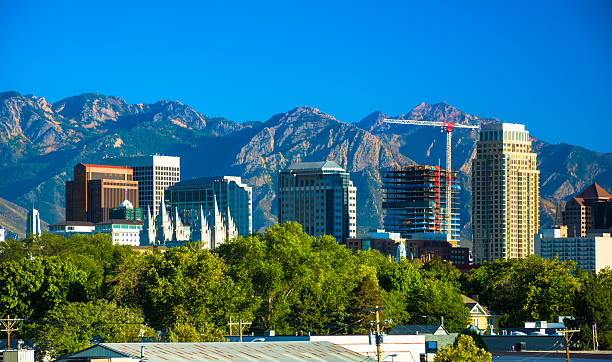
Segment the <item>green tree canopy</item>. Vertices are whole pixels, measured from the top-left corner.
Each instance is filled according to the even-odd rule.
[[[436,354],[434,361],[437,362],[488,362],[492,361],[492,354],[482,349],[477,347],[472,337],[464,334],[460,334],[453,345],[449,345],[439,350]]]
[[[230,273],[236,282],[251,293],[253,300],[258,301],[257,319],[252,328],[256,330],[275,329],[280,333],[311,332],[324,333],[344,323],[351,293],[359,281],[357,270],[357,260],[349,250],[329,236],[316,238],[305,234],[298,223],[286,223],[268,228],[265,233],[241,238],[221,246],[218,251],[230,267]]]
[[[139,295],[142,307],[148,323],[155,328],[161,330],[166,330],[178,324],[186,324],[193,325],[198,332],[210,335],[218,335],[218,329],[224,329],[226,323],[232,315],[246,318],[250,317],[249,302],[239,286],[235,285],[231,278],[225,274],[226,266],[222,259],[209,251],[195,252],[183,247],[170,249],[164,253],[156,252],[149,254],[145,257],[146,266],[139,280]]]
[[[0,263],[0,284],[3,290],[0,294],[0,315],[9,315],[31,320],[37,320],[44,317],[47,312],[67,302],[74,301],[82,301],[86,299],[85,294],[86,274],[71,262],[57,257],[41,257],[33,260],[25,259]]]
[[[592,338],[591,329],[593,325],[597,325],[599,345],[600,349],[608,350],[612,349],[612,271],[609,267],[596,273],[586,273],[582,275],[580,288],[576,295],[574,301],[575,318],[578,325],[582,327],[584,336],[583,343],[585,348],[592,348]]]
[[[555,260],[547,260],[533,255],[523,259],[497,260],[489,264],[484,265],[474,271],[471,279],[465,278],[466,284],[464,288],[467,295],[478,295],[481,303],[499,313],[505,314],[502,323],[508,326],[518,326],[529,320],[552,320],[555,316],[564,315],[572,315],[573,311],[572,301],[574,293],[578,287],[578,279],[571,274],[575,269],[573,263],[559,262]]]
[[[37,347],[41,349],[44,354],[55,357],[74,352],[90,345],[90,341],[95,339],[100,342],[139,342],[141,337],[157,337],[156,333],[149,327],[145,325],[142,317],[139,311],[118,306],[111,302],[100,300],[95,302],[81,303],[70,303],[59,305],[48,313],[43,319],[27,327],[27,329],[36,342]]]

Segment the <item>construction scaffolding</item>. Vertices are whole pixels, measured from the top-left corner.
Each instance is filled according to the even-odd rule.
[[[447,176],[447,171],[435,166],[428,166],[412,165],[399,168],[386,168],[383,173],[383,208],[385,212],[384,225],[386,231],[400,233],[402,237],[411,239],[415,234],[426,233],[437,233],[450,234],[450,243],[456,247],[459,240],[459,219],[457,205],[457,196],[459,187],[456,183],[456,171]],[[447,200],[450,200],[450,228],[448,224]],[[450,197],[447,196],[447,183],[450,179]]]

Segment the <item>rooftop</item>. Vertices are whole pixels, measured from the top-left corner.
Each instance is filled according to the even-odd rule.
[[[94,226],[94,224],[90,222],[84,221],[64,221],[49,226],[49,227],[64,226]]]
[[[194,187],[198,187],[210,185],[215,181],[229,181],[229,182],[233,181],[242,186],[247,187],[247,185],[243,184],[240,176],[211,176],[207,177],[202,177],[185,180],[178,182],[171,186],[172,189]]]
[[[612,197],[608,192],[599,185],[597,183],[593,183],[579,194],[576,198],[585,199],[611,199]]]
[[[402,325],[397,325],[390,330],[389,335],[415,335],[422,334],[443,335],[447,335],[450,333],[441,325],[412,324],[404,324]]]
[[[316,162],[299,162],[293,163],[285,170],[297,170],[301,171],[312,170],[332,170],[345,171],[337,162],[330,160],[326,161]]]
[[[144,357],[148,362],[169,361],[218,361],[222,360],[241,361],[252,361],[256,360],[275,361],[361,361],[369,359],[365,356],[329,342],[280,342],[250,343],[218,342],[216,343],[101,343],[58,359],[60,361],[81,360],[91,358],[121,358],[127,360],[141,360],[141,346]]]
[[[118,169],[122,169],[131,170],[131,167],[123,166],[106,165],[92,164],[79,163],[77,166],[81,165],[87,168],[95,167],[98,168],[105,168]]]
[[[110,219],[103,222],[98,223],[95,225],[110,225],[114,224],[133,225],[143,225],[143,221],[141,220],[134,220],[114,219]]]

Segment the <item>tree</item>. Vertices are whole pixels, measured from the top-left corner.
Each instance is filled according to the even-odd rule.
[[[267,229],[264,234],[256,234],[245,238],[241,237],[223,245],[218,249],[218,253],[224,258],[230,267],[229,274],[258,304],[255,320],[252,329],[257,330],[274,329],[280,333],[291,334],[302,331],[325,333],[331,329],[343,325],[345,320],[351,292],[359,281],[356,270],[357,260],[349,250],[329,236],[315,238],[304,233],[300,224],[288,222],[282,225],[275,225]]]
[[[159,250],[147,255],[145,259],[146,266],[143,270],[138,289],[139,298],[148,323],[156,329],[167,330],[180,323],[193,325],[199,333],[217,335],[220,331],[210,331],[214,329],[223,330],[231,315],[250,318],[250,305],[246,296],[225,272],[227,268],[223,260],[209,251],[195,252],[184,247],[171,249],[162,254]]]
[[[0,263],[11,261],[18,261],[29,257],[29,252],[28,243],[24,242],[13,239],[7,239],[0,243]]]
[[[379,287],[375,272],[371,267],[362,267],[362,275],[361,280],[351,293],[351,298],[349,304],[348,312],[350,315],[348,322],[350,326],[349,329],[350,334],[369,334],[372,324],[375,320],[375,314],[369,311],[363,311],[365,309],[384,305],[382,293]]]
[[[124,306],[135,307],[139,306],[138,286],[146,268],[145,257],[142,253],[131,253],[131,254],[119,259],[107,272],[105,277],[103,290],[105,299],[116,302],[118,304]]]
[[[580,288],[573,301],[576,323],[581,327],[583,336],[582,340],[583,347],[591,350],[593,342],[591,329],[594,324],[597,325],[599,345],[600,349],[612,350],[612,271],[609,267],[596,273],[586,273],[582,275]]]
[[[87,276],[86,293],[87,300],[95,300],[102,297],[105,293],[105,281],[113,271],[117,271],[117,267],[134,256],[134,254],[128,246],[113,245],[109,235],[100,233],[91,235],[77,234],[67,239],[61,236],[52,234],[45,234],[33,240],[30,247],[30,252],[34,257],[47,256],[57,256],[70,261],[77,267],[85,272]]]
[[[476,346],[485,350],[486,351],[488,351],[488,347],[481,335],[477,332],[473,330],[467,329],[464,330],[459,333],[461,334],[470,336],[473,340]]]
[[[452,285],[457,289],[461,288],[460,287],[460,280],[462,273],[450,262],[438,259],[433,259],[423,264],[422,270],[424,271],[424,275],[428,278],[437,279],[448,283]]]
[[[573,314],[572,302],[573,296],[578,287],[578,279],[571,274],[576,271],[573,263],[542,259],[534,255],[521,259],[497,260],[489,264],[484,265],[474,271],[471,279],[463,279],[465,295],[478,295],[480,303],[494,310],[505,315],[502,319],[502,324],[508,326],[518,326],[529,320],[551,320],[556,316]]]
[[[101,342],[140,342],[142,337],[156,337],[155,333],[150,327],[146,326],[139,311],[118,306],[111,302],[100,300],[95,302],[81,303],[69,303],[58,306],[52,310],[41,320],[27,327],[27,331],[32,335],[38,347],[47,355],[54,357],[71,353],[89,346],[91,340],[95,339]]]
[[[464,334],[460,334],[453,345],[449,345],[439,350],[436,354],[434,361],[437,362],[455,362],[459,361],[466,362],[488,362],[492,361],[492,354],[482,349],[477,347],[473,339],[469,336]]]
[[[470,316],[469,310],[464,305],[460,293],[452,284],[436,279],[425,279],[423,285],[419,288],[411,292],[408,296],[408,310],[412,315],[411,322],[416,323],[440,323],[444,317],[444,325],[450,332],[457,332],[463,330],[467,326]]]
[[[37,320],[43,318],[47,312],[67,302],[85,301],[85,292],[86,274],[69,261],[63,260],[57,257],[41,257],[33,260],[25,259],[0,263],[0,284],[3,290],[0,294],[0,315],[11,315],[26,319]]]

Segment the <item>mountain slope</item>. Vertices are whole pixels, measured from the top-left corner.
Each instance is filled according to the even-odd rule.
[[[254,188],[254,227],[258,229],[276,221],[276,177],[278,170],[295,161],[336,160],[351,173],[351,177],[358,190],[358,219],[359,231],[382,226],[381,193],[381,169],[413,163],[444,165],[445,136],[437,128],[387,124],[381,121],[388,115],[376,111],[356,123],[344,123],[315,108],[299,107],[276,115],[264,122],[237,123],[222,118],[206,116],[179,102],[161,101],[151,104],[128,104],[120,98],[91,94],[70,97],[52,104],[35,96],[25,96],[15,92],[0,93],[0,173],[12,176],[0,179],[0,196],[22,206],[34,205],[41,210],[43,219],[53,223],[62,220],[64,213],[64,182],[72,177],[72,167],[79,162],[104,163],[104,157],[155,153],[181,156],[183,179],[219,174],[240,175]],[[557,198],[567,198],[579,192],[582,187],[595,181],[612,190],[612,155],[593,152],[576,146],[547,144],[536,140],[534,144],[541,169],[542,225],[550,224]],[[469,239],[470,211],[469,176],[477,133],[471,130],[460,129],[453,133],[453,168],[461,171],[461,222],[465,225],[462,236]],[[421,103],[411,110],[394,118],[413,119],[481,124],[496,121],[465,113],[445,103],[433,104]]]

